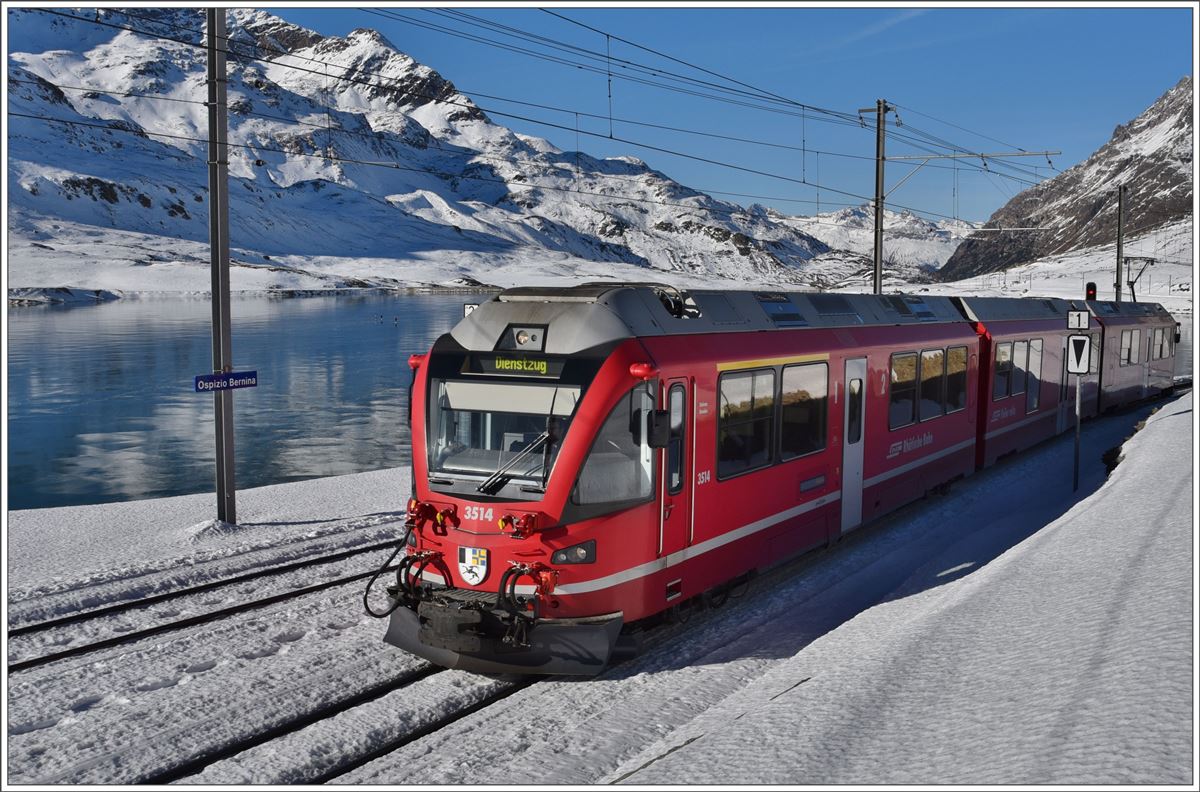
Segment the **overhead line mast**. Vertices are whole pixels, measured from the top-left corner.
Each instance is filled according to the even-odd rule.
[[[880,98],[874,108],[863,108],[858,111],[860,115],[872,113],[876,114],[876,179],[874,205],[873,294],[882,294],[882,265],[884,202],[887,196],[893,193],[926,164],[933,159],[980,159],[986,169],[987,160],[1011,157],[1038,156],[1045,157],[1060,154],[1060,151],[1044,151],[1032,152],[1026,151],[999,153],[973,153],[929,154],[893,157],[894,160],[922,160],[921,164],[908,173],[889,192],[885,193],[885,161],[886,115],[889,111],[896,115],[896,106]],[[1041,229],[1031,228],[1015,228],[1004,230],[1036,231]],[[901,124],[897,114],[897,125]],[[1118,262],[1118,281],[1120,271]]]
[[[208,154],[209,219],[211,271],[213,373],[232,372],[230,304],[230,258],[228,192],[227,89],[225,49],[216,42],[225,36],[225,8],[208,8],[207,13]],[[218,520],[236,525],[236,491],[234,461],[234,417],[231,390],[214,390],[215,430],[215,478]]]

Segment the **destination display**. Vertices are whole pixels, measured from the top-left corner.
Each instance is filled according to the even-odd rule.
[[[469,355],[464,362],[462,374],[470,374],[552,378],[560,378],[566,360],[507,354],[496,354],[494,355]]]
[[[208,392],[257,386],[257,370],[252,371],[230,372],[195,376],[194,381],[195,392]]]

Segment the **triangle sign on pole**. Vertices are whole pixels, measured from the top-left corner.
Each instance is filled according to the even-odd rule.
[[[1088,335],[1070,335],[1068,339],[1068,373],[1075,374],[1084,374],[1088,373],[1091,339]]]

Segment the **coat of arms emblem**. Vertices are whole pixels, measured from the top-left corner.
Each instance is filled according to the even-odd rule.
[[[458,567],[460,575],[465,582],[472,585],[478,585],[486,579],[488,572],[488,550],[483,548],[464,547],[458,548]]]

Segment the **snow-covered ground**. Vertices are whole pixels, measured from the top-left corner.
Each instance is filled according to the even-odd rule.
[[[1166,403],[1123,448],[1123,460],[1108,479],[1100,455],[1125,440],[1150,409],[1093,421],[1084,426],[1080,492],[1071,494],[1070,436],[1059,439],[958,483],[948,495],[913,505],[829,550],[767,575],[742,598],[652,635],[642,655],[591,680],[544,680],[339,777],[337,782],[574,783],[1191,783],[1193,764],[1192,396]],[[129,783],[277,727],[286,734],[193,770],[186,783],[286,783],[310,780],[511,685],[461,672],[439,672],[381,696],[367,695],[423,664],[381,642],[383,624],[362,614],[360,583],[307,595],[252,612],[13,674],[7,681],[8,779],[11,783]],[[227,574],[245,561],[273,563],[322,547],[352,546],[399,534],[398,515],[408,492],[408,472],[397,469],[240,492],[240,530],[213,525],[211,495],[11,513],[9,533],[9,608],[29,618],[70,611],[84,603],[71,592],[89,591],[88,608],[148,586],[158,591]],[[365,702],[294,731],[281,726],[355,696]],[[367,571],[388,555],[381,551],[360,561]]]

